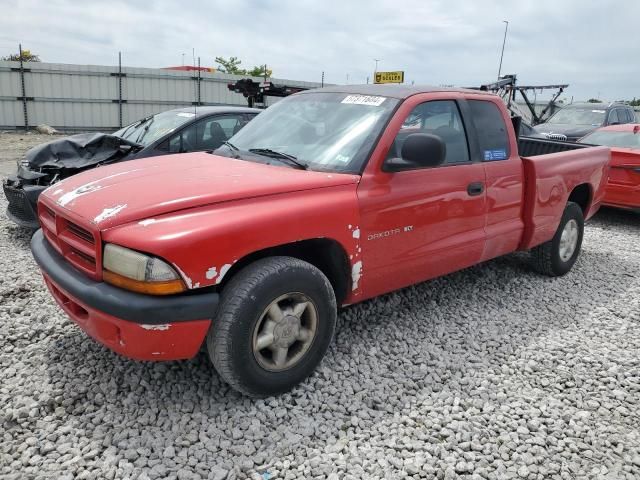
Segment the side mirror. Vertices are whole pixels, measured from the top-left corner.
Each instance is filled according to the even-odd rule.
[[[393,158],[388,160],[385,164],[385,171],[395,171],[427,167],[435,167],[443,164],[446,156],[446,146],[442,139],[438,136],[430,134],[418,133],[414,133],[407,136],[402,146],[401,152],[402,158]]]

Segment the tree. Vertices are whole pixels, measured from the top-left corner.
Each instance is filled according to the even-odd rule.
[[[640,106],[640,99],[636,99],[634,96],[634,99],[628,103],[632,106]]]
[[[236,57],[230,57],[228,60],[223,57],[215,57],[215,62],[220,65],[219,71],[223,73],[233,74],[240,75],[244,75],[247,73],[245,69],[240,68],[241,61]]]
[[[590,98],[588,101],[588,103],[602,103],[602,101],[598,99],[594,98]]]
[[[259,65],[261,66],[256,66],[246,72],[248,75],[256,77],[271,77],[272,75],[272,70],[267,68],[266,69],[266,65]]]
[[[236,57],[231,56],[227,60],[223,57],[215,57],[215,61],[219,66],[218,71],[225,73],[239,75],[247,75],[257,77],[264,77],[266,72],[266,76],[269,77],[272,75],[272,70],[267,68],[266,65],[255,66],[250,70],[239,68],[242,62]]]
[[[41,61],[38,55],[33,54],[28,50],[22,50],[22,62],[39,62]],[[16,53],[2,58],[3,61],[20,61],[21,59],[20,53]]]

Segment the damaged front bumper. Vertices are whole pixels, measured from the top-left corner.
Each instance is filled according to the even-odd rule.
[[[38,229],[39,225],[37,217],[37,200],[41,192],[45,190],[48,186],[36,185],[23,185],[15,176],[11,176],[3,181],[3,190],[8,202],[6,213],[9,219],[20,226],[32,229]]]
[[[105,283],[91,280],[71,266],[48,242],[40,229],[31,239],[32,253],[42,272],[46,284],[56,302],[75,323],[90,336],[108,348],[124,356],[138,360],[175,360],[192,358],[197,354],[205,338],[219,301],[219,294],[214,292],[194,293],[158,297],[130,292]]]

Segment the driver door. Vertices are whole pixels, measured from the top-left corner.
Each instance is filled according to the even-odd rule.
[[[357,191],[361,210],[362,250],[362,284],[369,297],[462,269],[480,261],[485,242],[486,199],[484,166],[478,162],[472,162],[467,134],[458,102],[448,93],[443,100],[420,101],[421,95],[408,99],[396,114],[388,126],[385,136],[393,141],[382,162],[371,161]],[[446,145],[446,158],[441,166],[393,172],[384,172],[384,162],[401,154],[403,141],[413,133],[426,133],[439,136]],[[439,95],[431,94],[427,97],[431,99]]]

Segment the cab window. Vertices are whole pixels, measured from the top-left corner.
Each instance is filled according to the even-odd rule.
[[[446,153],[444,165],[450,165],[470,162],[468,143],[466,134],[460,113],[456,102],[451,100],[438,100],[423,103],[416,106],[406,118],[390,149],[387,158],[401,158],[402,145],[408,136],[413,133],[425,133],[439,136],[446,145]]]
[[[505,160],[509,158],[509,138],[505,121],[499,107],[493,102],[481,100],[469,100],[468,102],[479,142],[482,158],[485,161],[490,161]]]

